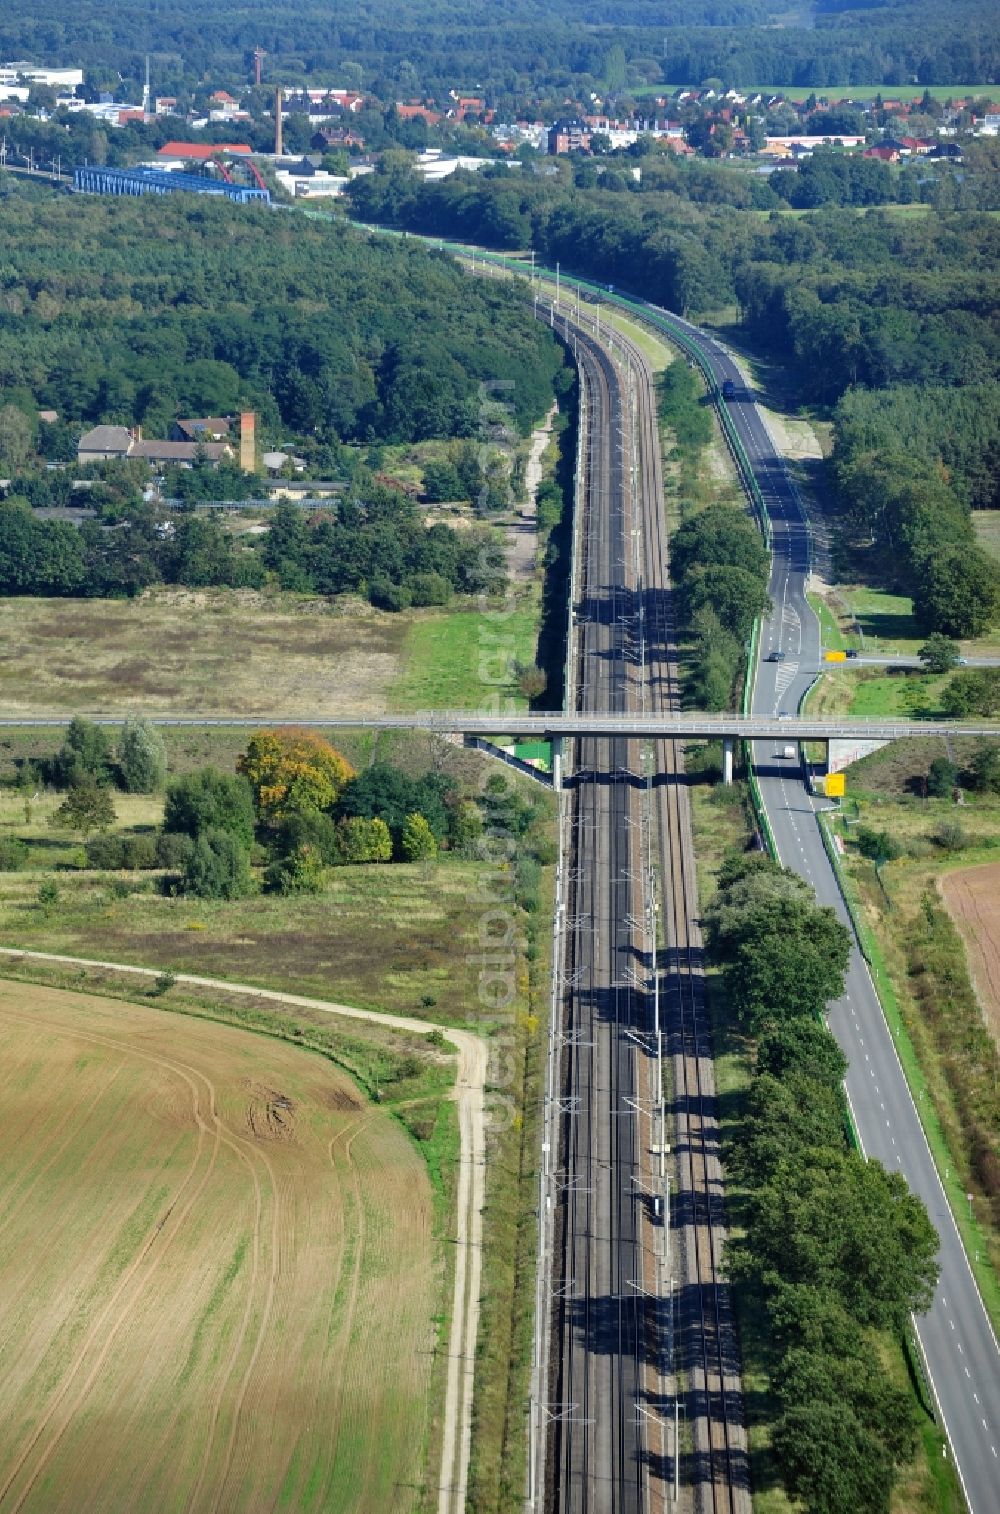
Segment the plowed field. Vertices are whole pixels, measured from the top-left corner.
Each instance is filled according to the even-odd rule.
[[[353,1084],[316,1056],[228,1027],[81,994],[0,981],[0,1510],[56,1514],[192,1511],[400,1511],[412,1509],[421,1477],[435,1290],[430,1191],[424,1165],[398,1124],[365,1102]]]

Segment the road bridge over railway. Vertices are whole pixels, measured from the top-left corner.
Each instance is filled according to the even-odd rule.
[[[403,715],[357,716],[328,716],[309,713],[267,712],[251,716],[223,716],[194,713],[154,716],[150,723],[164,727],[209,726],[256,729],[265,726],[302,726],[323,729],[421,730],[439,734],[494,739],[498,737],[550,741],[553,745],[553,782],[559,789],[563,775],[562,743],[564,739],[687,740],[717,740],[723,742],[725,781],[731,781],[735,742],[830,743],[882,744],[907,737],[935,735],[944,739],[1000,737],[1000,723],[908,720],[818,719],[798,715],[713,713],[674,710],[605,712],[581,709],[568,712],[429,711]],[[65,716],[0,717],[0,726],[62,726],[68,723]],[[124,716],[97,713],[84,716],[97,724],[118,725]]]

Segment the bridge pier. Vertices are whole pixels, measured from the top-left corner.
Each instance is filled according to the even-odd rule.
[[[728,786],[733,783],[734,769],[734,752],[735,738],[727,735],[723,740],[722,765],[722,782]]]
[[[554,735],[551,738],[551,760],[553,788],[555,792],[561,792],[563,785],[563,744],[562,737]]]

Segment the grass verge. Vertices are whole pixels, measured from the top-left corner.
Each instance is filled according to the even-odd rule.
[[[962,944],[956,929],[931,917],[923,902],[943,870],[996,859],[996,852],[977,847],[928,867],[926,860],[902,859],[883,868],[879,878],[871,864],[856,856],[845,864],[834,842],[831,824],[821,821],[827,848],[852,919],[952,1212],[994,1329],[1000,1331],[1000,1233],[989,1217],[989,1201],[976,1174],[969,1129],[968,1094],[962,1074],[963,1049],[967,1049],[962,1027],[981,1023],[975,1004]],[[934,950],[936,979],[947,998],[945,1017],[928,1014],[916,996],[916,986],[926,969],[913,954],[918,942],[922,958]],[[869,817],[902,841],[914,830],[913,805],[881,806]],[[977,816],[977,830],[989,829],[1000,845],[1000,815]],[[979,1214],[967,1204],[968,1192],[980,1195]],[[965,1015],[958,1019],[960,996],[966,1002]],[[945,801],[944,808],[950,819],[955,811]]]

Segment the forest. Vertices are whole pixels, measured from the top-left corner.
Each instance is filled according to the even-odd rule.
[[[427,186],[403,164],[387,160],[382,172],[354,181],[351,200],[358,217],[505,248],[534,248],[548,263],[630,290],[679,313],[705,315],[736,303],[745,332],[795,367],[809,400],[832,404],[850,385],[981,383],[1000,373],[1000,224],[974,212],[904,218],[829,207],[800,219],[735,217],[722,205],[696,203],[668,190],[641,194],[615,193],[529,173],[496,177],[462,174]]]
[[[441,184],[423,186],[403,164],[387,164],[385,171],[357,181],[351,195],[358,215],[501,247],[534,247],[546,262],[633,291],[676,312],[727,319],[734,309],[739,333],[792,371],[802,400],[833,410],[837,443],[833,479],[848,526],[879,545],[882,576],[913,598],[923,629],[959,636],[979,635],[1000,613],[996,567],[974,546],[969,511],[994,502],[998,455],[995,386],[1000,368],[1000,224],[984,213],[953,211],[904,219],[882,211],[827,207],[800,217],[741,215],[667,191],[633,194],[579,186],[565,177],[457,175]]]
[[[159,89],[173,94],[213,76],[218,84],[252,77],[250,55],[258,44],[268,51],[268,77],[288,83],[324,80],[372,90],[385,100],[453,88],[485,91],[494,104],[540,90],[622,89],[661,83],[695,83],[712,76],[736,85],[822,86],[986,81],[996,78],[1000,62],[1000,18],[990,0],[849,0],[816,0],[790,8],[786,0],[691,0],[682,7],[664,7],[651,1],[508,0],[501,8],[487,0],[474,0],[458,14],[439,0],[370,0],[359,6],[344,0],[244,0],[236,8],[178,0],[168,8],[127,0],[110,9],[102,0],[79,0],[70,8],[56,0],[37,0],[30,8],[0,0],[0,54],[82,64],[110,86],[120,73],[139,90],[145,53],[150,52]]]
[[[147,436],[164,437],[177,416],[228,415],[246,407],[258,411],[262,440],[279,444],[291,435],[325,443],[392,442],[478,434],[484,383],[507,382],[514,420],[523,432],[547,410],[558,374],[568,378],[561,349],[509,287],[469,279],[450,258],[413,243],[363,237],[345,225],[210,202],[182,203],[181,197],[133,202],[81,198],[33,200],[14,194],[0,202],[0,387],[5,405],[20,406],[31,420],[39,408],[55,410],[67,425],[142,424]],[[0,464],[15,469],[25,454],[9,431],[0,431]]]

